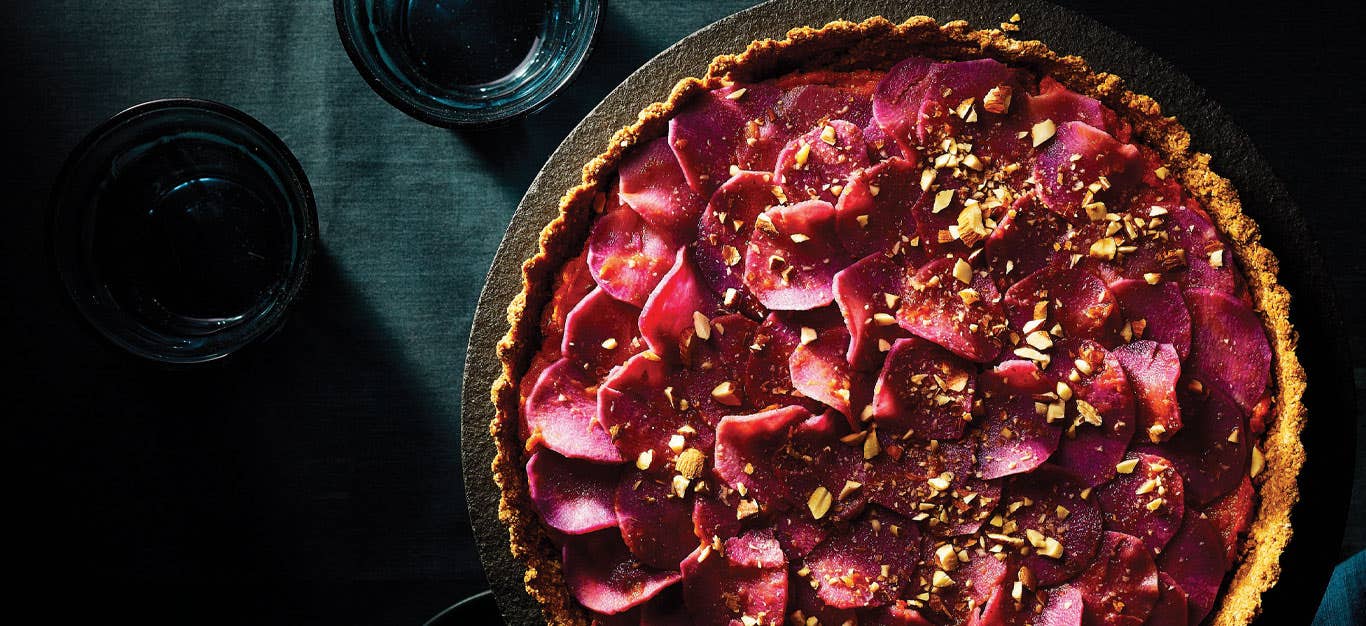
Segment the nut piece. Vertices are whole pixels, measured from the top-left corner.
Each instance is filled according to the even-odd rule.
[[[1055,539],[1050,537],[1045,539],[1043,546],[1038,548],[1038,552],[1040,555],[1055,559],[1061,559],[1063,555],[1063,546]]]
[[[934,556],[936,565],[946,571],[953,571],[957,566],[959,562],[958,556],[952,544],[945,544],[936,549]]]
[[[934,213],[938,213],[948,207],[952,201],[954,196],[954,190],[950,189],[945,189],[936,193],[933,203],[932,212]]]
[[[735,392],[735,387],[733,383],[728,380],[717,385],[711,392],[712,397],[718,402],[726,406],[739,406],[742,402]]]
[[[1122,461],[1115,466],[1117,472],[1121,474],[1129,474],[1133,472],[1138,464],[1139,460],[1136,458],[1135,458]]]
[[[711,327],[709,318],[704,314],[699,311],[694,311],[693,316],[694,331],[697,338],[704,340],[708,340],[711,335]]]
[[[649,469],[652,464],[653,458],[653,450],[649,450],[647,449],[639,454],[635,464],[638,469],[644,471]]]
[[[813,342],[817,339],[818,335],[817,331],[813,328],[809,327],[802,327],[800,331],[800,345],[807,345]]]
[[[935,570],[932,576],[932,584],[934,588],[939,589],[951,586],[956,582],[943,571],[939,570]]]
[[[1011,104],[1013,92],[1013,87],[1004,84],[991,88],[984,97],[982,105],[985,110],[991,113],[998,114],[1003,114],[1007,112]]]
[[[810,495],[808,499],[808,507],[814,519],[818,520],[823,518],[828,512],[831,506],[833,500],[832,495],[824,486],[818,486]]]
[[[1030,132],[1033,147],[1038,147],[1053,137],[1056,132],[1056,124],[1050,119],[1046,119],[1033,125]]]
[[[954,263],[953,274],[956,279],[963,284],[967,284],[971,283],[973,273],[971,265],[960,258]]]
[[[696,448],[688,448],[675,459],[675,467],[679,474],[690,480],[696,479],[702,475],[705,458],[703,453]]]

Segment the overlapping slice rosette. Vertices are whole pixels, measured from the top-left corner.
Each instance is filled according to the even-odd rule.
[[[1268,409],[1271,350],[1227,244],[1206,214],[1109,108],[1054,81],[994,60],[950,61],[911,57],[885,72],[820,72],[702,92],[674,116],[665,135],[628,150],[588,235],[585,252],[562,271],[542,328],[546,344],[521,382],[531,504],[562,552],[568,589],[602,623],[776,624],[781,623],[1119,625],[1200,623],[1209,613],[1255,507],[1256,444]]]

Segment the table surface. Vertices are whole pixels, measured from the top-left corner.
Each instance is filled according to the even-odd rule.
[[[611,0],[595,50],[577,81],[541,113],[516,125],[480,132],[447,131],[419,124],[381,101],[356,73],[338,42],[330,2],[155,0],[134,3],[13,1],[0,8],[0,52],[5,60],[3,143],[16,159],[0,174],[11,197],[1,223],[4,278],[11,296],[0,309],[10,343],[11,440],[21,451],[12,499],[23,512],[12,558],[38,589],[115,597],[99,611],[181,621],[191,609],[200,621],[415,623],[483,586],[459,481],[459,382],[473,306],[490,261],[517,201],[551,150],[597,101],[640,64],[688,33],[752,3],[746,1]],[[323,243],[307,296],[282,332],[256,348],[221,363],[181,371],[156,367],[116,352],[83,327],[62,300],[45,257],[43,205],[62,159],[88,129],[130,104],[166,96],[200,96],[238,106],[274,129],[299,157],[315,190]],[[1248,6],[1231,16],[1199,3],[1161,1],[1126,7],[1063,2],[1138,40],[1188,73],[1249,132],[1308,216],[1328,265],[1338,276],[1339,307],[1348,323],[1359,405],[1356,483],[1343,556],[1366,547],[1362,404],[1366,399],[1366,335],[1354,321],[1366,318],[1366,257],[1351,226],[1335,222],[1338,212],[1360,210],[1351,184],[1366,178],[1360,79],[1366,52],[1351,43],[1364,21],[1360,9],[1346,7],[1287,13]]]

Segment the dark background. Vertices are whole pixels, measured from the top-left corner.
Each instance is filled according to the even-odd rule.
[[[5,113],[0,144],[12,161],[2,169],[6,201],[0,206],[7,372],[10,458],[8,516],[16,525],[5,560],[26,582],[12,594],[59,616],[137,616],[146,621],[416,623],[484,585],[469,531],[459,476],[459,381],[474,302],[505,225],[527,185],[560,139],[621,79],[675,40],[751,2],[616,0],[610,2],[595,51],[575,83],[539,114],[517,125],[484,132],[447,132],[410,120],[374,95],[351,66],[337,39],[330,2],[159,0],[133,3],[67,0],[0,5],[0,87]],[[88,129],[128,105],[168,95],[218,99],[256,116],[292,146],[317,195],[323,244],[309,293],[284,330],[270,341],[222,363],[180,371],[160,368],[124,356],[95,337],[63,302],[43,253],[44,203],[62,159]],[[1314,419],[1356,421],[1360,434],[1366,391],[1366,254],[1362,253],[1363,87],[1362,9],[1349,5],[1239,6],[1236,12],[1196,2],[1064,3],[1133,38],[1188,73],[1247,130],[1306,214],[1333,275],[1351,346],[1358,401],[1357,415],[1318,415]],[[1361,435],[1349,527],[1340,556],[1366,548],[1366,498]]]

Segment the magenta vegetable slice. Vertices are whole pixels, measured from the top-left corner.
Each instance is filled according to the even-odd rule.
[[[892,158],[866,169],[855,171],[849,178],[836,204],[838,235],[845,248],[853,255],[861,257],[880,252],[889,254],[897,244],[903,245],[917,234],[917,226],[911,211],[922,201],[923,193],[919,184],[920,170],[911,162],[901,158]]]
[[[1194,331],[1190,355],[1186,363],[1186,375],[1225,393],[1245,411],[1251,411],[1267,392],[1272,352],[1260,319],[1247,304],[1227,294],[1203,289],[1191,289],[1186,291],[1186,300],[1190,310]]]
[[[680,343],[686,334],[692,334],[698,313],[709,319],[721,313],[720,299],[702,281],[687,248],[678,251],[673,267],[663,278],[644,304],[639,319],[639,328],[644,341],[655,354],[669,360],[678,360],[680,352]]]
[[[976,544],[958,548],[959,557],[966,555],[968,560],[960,562],[949,575],[956,584],[941,589],[931,596],[930,605],[938,611],[955,615],[963,615],[969,612],[970,607],[982,607],[991,597],[995,591],[1009,580],[1014,581],[1018,574],[1018,564],[1010,559],[998,559],[997,555]],[[925,568],[935,567],[932,554],[939,544],[930,543]],[[925,576],[932,576],[932,572],[921,572]]]
[[[641,563],[629,552],[615,528],[584,535],[571,536],[566,539],[563,549],[563,558],[565,582],[579,603],[590,610],[609,615],[617,614],[642,604],[682,578],[678,570],[656,570]]]
[[[831,525],[813,519],[805,506],[779,512],[773,515],[773,519],[776,536],[784,552],[794,559],[804,557],[829,535]]]
[[[605,375],[610,369],[622,363],[631,356],[645,349],[644,340],[640,337],[637,325],[640,309],[631,304],[618,300],[600,288],[593,291],[568,314],[565,323],[565,332],[560,352],[567,358],[582,365],[597,376]]]
[[[544,370],[528,397],[524,411],[534,440],[539,440],[548,448],[565,456],[607,463],[621,462],[623,458],[617,450],[598,416],[597,381],[568,359],[561,359]]]
[[[612,527],[618,523],[613,503],[613,493],[621,471],[619,466],[601,464],[575,459],[569,459],[549,450],[542,450],[533,455],[527,463],[528,485],[531,499],[545,524],[565,534],[582,534]]]
[[[1127,534],[1106,531],[1095,561],[1072,584],[1080,591],[1084,605],[1083,623],[1087,626],[1141,626],[1157,601],[1159,593],[1158,574],[1152,553],[1140,539]]]
[[[830,535],[804,559],[810,570],[810,579],[818,583],[817,596],[828,605],[838,608],[854,608],[884,605],[894,600],[903,583],[912,581],[919,557],[919,534],[916,524],[894,513],[870,509],[867,516],[850,524],[846,530]],[[887,566],[888,575],[882,575],[883,566]]]
[[[1160,456],[1139,452],[1129,452],[1124,459],[1138,461],[1130,473],[1118,473],[1114,480],[1095,489],[1096,501],[1101,509],[1105,527],[1110,530],[1122,532],[1139,538],[1152,553],[1160,553],[1180,528],[1186,508],[1184,481],[1172,462]]]
[[[852,173],[869,166],[867,148],[860,128],[844,120],[831,120],[823,126],[814,129],[788,143],[779,155],[774,170],[774,182],[782,188],[787,202],[797,202],[808,199],[817,199],[833,204],[839,196],[845,182]]]
[[[970,420],[976,383],[976,371],[972,364],[934,344],[919,338],[898,339],[890,349],[875,389],[873,417],[882,433],[899,438],[909,431],[924,439],[956,439],[961,437],[966,424]]]
[[[787,494],[787,487],[777,479],[771,460],[789,440],[791,430],[812,417],[810,412],[800,406],[790,406],[747,415],[727,416],[718,423],[714,461],[716,474],[745,498],[753,499],[767,508],[777,505]]]
[[[1122,367],[1131,385],[1135,398],[1137,422],[1136,429],[1140,436],[1155,443],[1169,439],[1183,426],[1175,391],[1181,373],[1179,353],[1169,344],[1143,340],[1120,346],[1113,353]]]
[[[727,539],[724,543],[724,555],[730,563],[737,566],[757,568],[778,568],[786,566],[786,559],[782,550],[771,529],[760,529]]]
[[[978,380],[982,395],[983,415],[978,427],[981,435],[981,444],[977,457],[979,476],[990,479],[1028,472],[1043,464],[1057,448],[1062,430],[1061,422],[1051,424],[1037,409],[1034,396],[1054,391],[1054,384],[1042,375],[1032,362],[1011,359],[983,373]]]
[[[859,487],[849,488],[849,484],[860,485],[866,483],[862,450],[841,441],[850,431],[845,419],[831,410],[821,415],[809,418],[792,429],[788,441],[763,463],[771,467],[775,478],[787,491],[787,506],[814,520],[848,520],[859,514],[867,501],[867,493]],[[830,506],[819,513],[809,507],[812,495],[821,489],[831,495]]]
[[[851,338],[846,359],[856,369],[874,371],[880,368],[892,343],[908,334],[896,324],[894,316],[906,270],[899,262],[880,253],[875,253],[851,265],[835,275],[832,286],[835,300]]]
[[[1012,506],[1016,502],[1025,503],[1008,517],[1018,523],[1021,537],[1028,537],[1028,530],[1034,530],[1046,539],[1053,539],[1062,545],[1061,558],[1056,558],[1035,552],[1021,559],[1022,564],[1030,568],[1040,585],[1045,587],[1065,582],[1082,572],[1094,559],[1101,542],[1103,532],[1100,512],[1092,500],[1082,498],[1081,494],[1087,485],[1071,472],[1047,464],[1028,474],[1014,477],[1007,485],[1002,500]]]
[[[772,170],[781,151],[794,139],[816,128],[825,121],[839,119],[861,126],[866,125],[871,116],[869,99],[852,90],[824,84],[804,84],[788,90],[768,110],[753,116],[746,124],[745,145],[741,147],[739,164],[743,169]]]
[[[804,625],[807,620],[814,618],[818,624],[842,625],[851,622],[855,624],[865,625],[865,621],[860,621],[858,612],[853,609],[832,607],[825,603],[817,594],[817,590],[811,587],[808,577],[795,573],[802,570],[798,568],[790,576],[789,591],[796,609],[790,614],[799,617]]]
[[[1083,604],[1080,591],[1073,587],[1067,586],[1033,592],[1025,589],[1021,603],[1013,599],[1011,585],[1007,584],[994,589],[992,594],[980,611],[971,613],[967,622],[967,626],[1082,626]]]
[[[1144,339],[1172,345],[1183,360],[1188,355],[1191,342],[1191,319],[1179,286],[1172,282],[1160,282],[1154,285],[1140,279],[1124,279],[1110,283],[1108,287],[1118,303],[1123,319],[1131,325],[1135,339]]]
[[[1221,240],[1218,231],[1204,212],[1193,199],[1169,198],[1149,206],[1135,206],[1132,212],[1149,220],[1148,229],[1154,231],[1143,240],[1134,253],[1125,255],[1123,262],[1125,276],[1139,278],[1146,273],[1156,273],[1179,284],[1185,289],[1205,289],[1225,293],[1235,293],[1239,286],[1232,249]]]
[[[1182,527],[1157,560],[1159,570],[1169,575],[1188,596],[1188,623],[1197,624],[1203,621],[1213,607],[1225,572],[1223,543],[1217,531],[1211,522],[1192,509],[1187,509]]]
[[[1068,338],[1059,341],[1053,348],[1054,357],[1044,374],[1056,383],[1066,383],[1074,398],[1065,404],[1064,435],[1051,462],[1074,472],[1089,486],[1100,484],[1115,475],[1115,466],[1123,457],[1134,435],[1137,421],[1131,387],[1117,357],[1095,342]],[[1077,361],[1084,361],[1090,371],[1085,373],[1078,368]]]
[[[1013,329],[1022,330],[1041,313],[1046,315],[1041,330],[1049,330],[1055,322],[1062,327],[1062,337],[1096,340],[1107,347],[1118,344],[1121,323],[1116,300],[1104,282],[1091,273],[1079,268],[1053,263],[1014,284],[1005,294],[1005,303]]]
[[[796,346],[789,360],[791,382],[794,388],[806,397],[814,399],[833,409],[846,417],[850,425],[857,425],[864,409],[872,399],[872,382],[865,373],[854,370],[845,359],[850,341],[847,329],[837,326],[819,333],[814,341]]]
[[[614,503],[623,541],[634,556],[644,564],[661,569],[674,569],[700,542],[693,532],[691,516],[693,505],[691,498],[677,496],[670,484],[671,471],[662,465],[646,473],[633,467],[622,473],[615,489]]]
[[[772,86],[760,84],[745,87],[743,91],[735,87],[726,87],[701,93],[670,120],[668,141],[692,190],[705,197],[711,195],[729,176],[730,165],[737,163],[745,138],[747,122],[756,117],[778,100],[780,92]]]
[[[1103,202],[1107,210],[1114,212],[1121,210],[1127,205],[1129,189],[1140,179],[1140,156],[1137,147],[1119,141],[1105,131],[1081,122],[1074,121],[1058,125],[1054,136],[1042,146],[1033,171],[1039,197],[1048,208],[1069,219],[1086,219],[1086,200]]]
[[[757,324],[742,315],[731,314],[713,318],[710,322],[708,339],[689,334],[681,358],[684,369],[676,374],[674,380],[682,391],[678,404],[682,406],[685,399],[688,409],[698,414],[706,425],[713,427],[726,415],[748,412],[754,405],[744,393],[739,380],[744,371],[735,355],[744,353],[751,344]]]
[[[968,283],[960,282],[954,275],[956,265],[967,262],[952,258],[938,258],[921,266],[908,281],[903,291],[896,317],[899,324],[913,334],[938,344],[970,361],[990,362],[1000,354],[1003,344],[1002,335],[1006,327],[1006,316],[994,285],[983,273],[975,272]],[[976,300],[963,294],[968,288],[975,294]]]
[[[934,505],[935,515],[926,521],[925,526],[933,535],[952,536],[974,533],[990,515],[1000,497],[1000,484],[996,481],[984,481],[974,476],[974,443],[970,440],[937,442],[920,439],[900,440],[879,435],[884,451],[867,462],[866,478],[862,488],[872,502],[908,517],[923,513],[922,504]],[[931,483],[932,478],[942,482],[939,488]]]
[[[738,535],[743,528],[737,514],[737,506],[741,496],[733,489],[724,485],[716,485],[716,488],[694,496],[694,507],[692,513],[693,530],[697,538],[703,542],[712,542],[715,538],[724,539]]]
[[[710,546],[700,546],[681,563],[684,596],[688,611],[695,623],[714,624],[738,623],[742,616],[748,616],[764,624],[778,624],[784,620],[788,593],[788,574],[785,566],[758,568],[745,566],[731,561],[728,556],[716,553]],[[746,536],[755,541],[762,531],[752,531]]]
[[[749,249],[745,256],[744,282],[764,307],[775,310],[809,310],[831,303],[833,299],[832,283],[834,275],[853,262],[840,246],[835,231],[835,213],[833,205],[819,200],[807,200],[796,204],[771,207],[762,214],[750,236]]]
[[[1011,285],[1045,267],[1054,253],[1053,245],[1062,239],[1068,227],[1059,217],[1039,204],[1034,194],[1030,193],[1018,199],[986,240],[984,247],[988,266],[1000,289],[1008,290]]]
[[[1225,549],[1226,566],[1231,569],[1237,560],[1239,537],[1249,529],[1256,499],[1256,493],[1248,476],[1243,476],[1238,487],[1206,506],[1202,512],[1214,525],[1218,531]]]
[[[856,623],[866,626],[934,626],[934,624],[918,611],[910,606],[905,600],[898,600],[885,606],[863,612],[862,620]],[[829,622],[838,624],[840,622]]]
[[[698,240],[693,244],[695,261],[700,274],[710,287],[725,300],[728,290],[734,290],[734,308],[746,313],[758,313],[758,302],[743,282],[743,260],[755,218],[777,202],[773,194],[772,174],[742,171],[724,182],[713,195],[700,221]]]
[[[803,328],[809,328],[818,335],[822,331],[844,324],[835,306],[805,312],[775,312],[770,314],[755,332],[750,345],[743,356],[744,366],[740,374],[744,394],[753,406],[762,408],[791,405],[802,405],[815,413],[824,409],[819,401],[803,396],[792,387],[790,373],[790,357],[802,340]]]
[[[872,112],[877,124],[898,143],[905,154],[915,153],[909,149],[915,143],[910,140],[914,133],[918,114],[924,101],[925,91],[922,85],[931,68],[937,64],[928,58],[910,57],[894,65],[877,85],[872,98]]]
[[[619,193],[622,201],[633,209],[648,223],[665,236],[679,241],[692,239],[695,233],[696,225],[707,199],[691,189],[677,158],[671,148],[667,137],[661,137],[646,144],[636,147],[628,153],[619,166]]]
[[[1200,508],[1236,487],[1247,471],[1250,449],[1245,415],[1228,397],[1218,390],[1210,388],[1201,393],[1190,389],[1190,385],[1183,381],[1178,396],[1184,423],[1183,428],[1168,441],[1158,446],[1139,446],[1139,450],[1165,456],[1173,462],[1184,480],[1185,492],[1189,504]]]
[[[1164,572],[1159,572],[1158,576],[1159,586],[1159,597],[1146,622],[1149,626],[1185,626],[1189,623],[1188,596],[1170,576]]]
[[[619,204],[611,208],[594,223],[587,245],[587,259],[593,278],[601,288],[618,300],[639,306],[644,304],[650,293],[673,265],[679,245],[670,237],[651,226],[629,207]]]
[[[713,430],[691,401],[684,407],[684,389],[681,384],[686,377],[674,366],[651,358],[648,352],[633,357],[612,372],[602,383],[598,396],[598,419],[605,431],[614,434],[612,441],[620,452],[620,458],[637,462],[640,455],[648,451],[652,456],[652,463],[671,463],[677,455],[668,444],[673,436],[685,433],[685,445],[705,450],[713,444]]]

